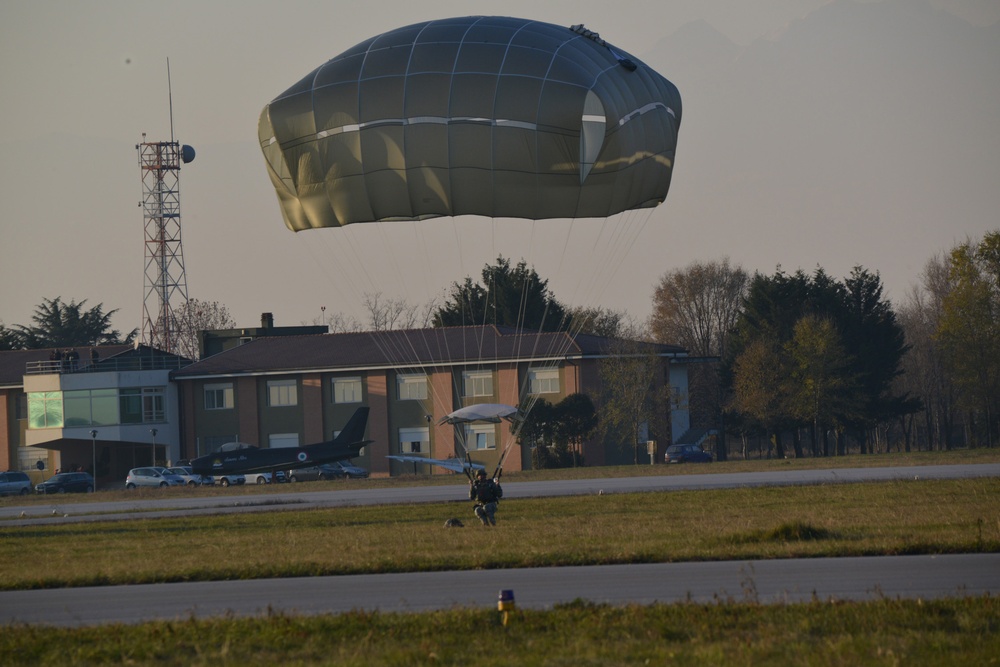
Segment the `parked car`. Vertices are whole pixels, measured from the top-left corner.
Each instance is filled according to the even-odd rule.
[[[212,476],[193,474],[192,467],[179,465],[167,468],[167,470],[185,479],[185,484],[189,486],[208,485],[214,485],[215,482]]]
[[[289,470],[288,475],[290,482],[321,480],[329,480],[349,477],[354,478],[365,478],[369,476],[368,470],[354,465],[348,460],[308,467]]]
[[[126,489],[134,489],[141,486],[146,487],[157,487],[182,486],[186,484],[186,480],[182,477],[174,473],[170,472],[167,468],[156,466],[137,468],[130,470],[126,478]]]
[[[300,468],[289,470],[287,474],[290,482],[312,481],[319,480],[330,480],[335,479],[341,476],[340,471],[334,468],[329,464],[322,464],[322,465]]]
[[[18,471],[10,471],[6,472],[0,472],[0,496],[7,495],[26,495],[31,492],[32,486],[31,480],[26,473]]]
[[[232,485],[242,485],[246,483],[246,477],[242,474],[237,474],[227,473],[222,475],[215,477],[215,483],[224,487],[228,487]]]
[[[273,473],[261,473],[245,474],[245,482],[249,484],[258,484],[258,485],[274,483],[286,483],[288,480],[284,471],[277,471]]]
[[[665,463],[711,463],[713,459],[711,454],[702,450],[698,445],[690,444],[684,445],[672,445],[667,448],[665,455]]]
[[[352,461],[347,460],[330,463],[329,466],[335,470],[339,469],[341,477],[353,478],[356,479],[369,477],[369,473],[367,469],[354,465]]]
[[[49,493],[64,493],[71,492],[90,493],[94,491],[95,487],[95,482],[93,477],[89,473],[79,472],[72,472],[68,473],[58,473],[49,479],[35,486],[36,493],[48,494]]]

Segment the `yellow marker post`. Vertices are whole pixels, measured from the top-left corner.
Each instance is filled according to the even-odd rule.
[[[502,624],[506,627],[508,623],[508,614],[516,608],[513,590],[507,589],[500,591],[498,601],[498,609],[502,614]]]

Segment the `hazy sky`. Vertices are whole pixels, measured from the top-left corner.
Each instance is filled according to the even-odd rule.
[[[699,114],[699,82],[674,80],[669,62],[654,67],[678,85],[685,104],[673,184],[667,203],[634,223],[623,241],[614,229],[598,225],[489,225],[475,232],[452,221],[438,221],[421,230],[322,230],[293,234],[284,227],[256,140],[257,118],[264,105],[324,61],[378,33],[431,18],[500,13],[565,25],[583,23],[613,44],[642,58],[691,22],[702,20],[740,46],[778,38],[785,28],[830,4],[825,0],[646,0],[639,2],[548,1],[491,3],[468,1],[384,2],[284,1],[5,0],[0,13],[0,323],[29,324],[34,307],[45,298],[61,297],[120,310],[113,323],[124,332],[139,326],[143,295],[143,222],[140,208],[141,186],[135,143],[170,139],[166,62],[169,57],[173,96],[173,126],[176,139],[197,149],[197,160],[181,169],[184,256],[189,296],[226,304],[241,326],[255,326],[262,311],[274,312],[277,325],[295,325],[340,311],[357,314],[363,293],[377,291],[422,303],[452,283],[477,272],[497,254],[530,260],[560,299],[573,305],[601,305],[647,317],[653,285],[664,271],[727,256],[751,271],[824,267],[837,278],[859,263],[882,273],[891,299],[900,300],[926,260],[952,243],[997,227],[999,173],[976,173],[974,180],[994,183],[962,194],[993,214],[989,219],[942,221],[947,233],[920,235],[903,246],[855,256],[850,243],[822,253],[796,244],[814,233],[805,227],[791,235],[766,232],[735,238],[722,228],[712,230],[711,219],[747,209],[744,190],[713,186],[709,162],[725,162],[726,147],[712,141],[731,129],[706,124],[726,110]],[[1000,6],[995,0],[936,0],[928,4],[981,28],[996,27]],[[818,191],[796,202],[798,207],[822,209],[828,192]],[[798,161],[791,149],[782,163],[793,174]],[[900,79],[910,79],[906,61],[898,63]],[[844,189],[842,183],[828,182],[829,194]]]

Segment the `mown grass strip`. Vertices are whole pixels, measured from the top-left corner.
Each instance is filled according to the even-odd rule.
[[[573,667],[631,665],[941,665],[994,665],[1000,652],[1000,599],[981,597],[933,601],[883,600],[858,603],[815,602],[785,605],[761,605],[751,602],[716,604],[685,604],[618,607],[577,602],[546,611],[515,611],[507,627],[502,626],[497,611],[461,609],[415,614],[353,612],[334,616],[300,617],[274,614],[255,618],[179,621],[83,628],[6,627],[0,634],[0,651],[5,665],[197,665],[426,665],[565,665]]]
[[[360,507],[166,519],[139,519],[127,522],[0,528],[0,589],[446,570],[682,561],[1000,551],[1000,479],[966,479],[650,493],[503,501],[496,530],[478,526],[467,502]],[[462,518],[466,528],[444,528],[450,517]]]

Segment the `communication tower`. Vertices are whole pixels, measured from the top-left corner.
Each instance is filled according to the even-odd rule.
[[[183,325],[176,316],[172,304],[180,306],[188,301],[181,237],[179,174],[182,163],[190,163],[195,157],[194,149],[173,140],[172,102],[171,98],[171,141],[147,142],[145,132],[142,143],[136,145],[142,182],[142,201],[145,235],[144,295],[141,334],[141,341],[151,347],[173,353],[177,352]],[[168,60],[168,86],[169,90],[169,64]]]

